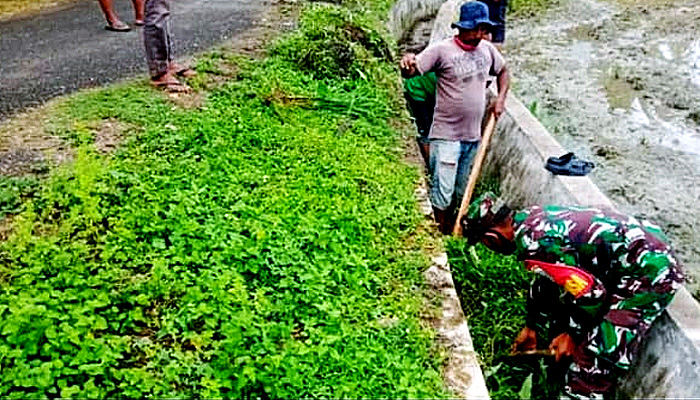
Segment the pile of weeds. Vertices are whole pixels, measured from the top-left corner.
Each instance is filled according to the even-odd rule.
[[[291,37],[273,47],[272,53],[296,62],[301,70],[317,79],[351,79],[366,78],[367,71],[374,69],[377,63],[392,62],[392,56],[389,46],[381,34],[364,20],[362,15],[356,14],[346,8],[326,4],[316,6],[316,11],[311,18],[308,14],[300,20],[300,29]]]
[[[447,396],[440,372],[443,360],[430,328],[421,317],[429,313],[422,274],[429,261],[422,246],[428,233],[417,228],[423,221],[412,193],[420,171],[402,163],[401,136],[390,124],[397,114],[399,88],[386,84],[395,81],[394,68],[373,56],[369,69],[354,61],[357,72],[341,76],[330,73],[322,80],[297,57],[309,47],[318,48],[325,38],[300,42],[298,37],[315,38],[315,26],[327,26],[328,15],[344,15],[364,32],[379,32],[373,22],[384,16],[387,2],[363,2],[362,7],[318,5],[305,10],[301,32],[277,45],[285,49],[257,62],[218,54],[203,57],[198,65],[236,60],[236,77],[208,93],[200,108],[182,108],[142,83],[130,83],[73,96],[49,116],[44,127],[77,145],[73,162],[51,171],[45,181],[19,207],[10,237],[0,244],[0,396],[11,398],[66,397],[89,398],[129,397],[276,398],[438,398]],[[95,150],[93,127],[108,119],[128,128],[119,149],[107,155]],[[201,88],[207,73],[201,71],[193,86]],[[12,198],[8,207],[18,210]]]

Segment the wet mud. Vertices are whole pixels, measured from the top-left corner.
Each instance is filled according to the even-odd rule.
[[[700,288],[700,110],[700,38],[697,34],[700,23],[700,0],[662,1],[625,1],[567,0],[536,18],[510,19],[505,52],[513,75],[513,91],[531,110],[565,148],[597,164],[591,178],[621,210],[647,218],[663,227],[673,242],[690,278],[688,286],[697,295]]]

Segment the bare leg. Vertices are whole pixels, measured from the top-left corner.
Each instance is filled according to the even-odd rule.
[[[185,78],[189,78],[194,76],[198,73],[192,69],[188,67],[182,65],[173,61],[169,63],[168,72],[174,75]]]
[[[120,22],[120,19],[114,11],[113,6],[113,0],[98,0],[100,6],[107,21],[109,25],[114,25],[118,22]]]
[[[135,25],[140,26],[144,24],[145,9],[144,4],[145,6],[145,0],[132,0],[133,5],[135,13]]]
[[[166,91],[172,93],[187,93],[191,92],[191,88],[188,86],[180,82],[172,72],[167,72],[167,73],[151,78],[151,84],[155,87],[160,88]]]
[[[107,21],[106,29],[111,31],[124,32],[129,31],[131,28],[126,24],[120,20],[113,7],[113,0],[98,0],[100,6]]]
[[[429,169],[429,143],[419,142],[419,146],[420,152],[422,156],[427,169]]]
[[[170,92],[187,92],[191,89],[177,80],[176,73],[169,68],[173,62],[169,19],[170,13],[170,0],[146,0],[145,5],[145,22],[143,34],[147,60],[151,77],[151,84]]]

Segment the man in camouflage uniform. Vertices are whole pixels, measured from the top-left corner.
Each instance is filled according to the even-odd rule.
[[[530,288],[526,326],[515,339],[514,350],[536,349],[538,337],[546,340],[557,361],[570,357],[572,361],[565,376],[564,393],[574,399],[600,398],[613,394],[616,378],[620,372],[629,369],[633,356],[643,337],[653,322],[669,304],[683,280],[682,269],[662,231],[656,225],[614,211],[582,207],[534,206],[515,213],[504,206],[494,212],[497,199],[493,194],[487,193],[472,203],[466,217],[461,222],[465,237],[471,244],[481,241],[492,250],[506,254],[515,253],[536,276]]]

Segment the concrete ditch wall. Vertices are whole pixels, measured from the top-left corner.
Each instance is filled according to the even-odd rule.
[[[615,207],[612,203],[588,177],[570,177],[554,176],[543,168],[546,159],[554,155],[558,156],[567,152],[561,146],[518,99],[511,95],[508,99],[506,113],[499,121],[484,167],[484,174],[492,174],[500,180],[502,192],[510,204],[515,207],[537,204],[559,204]],[[700,306],[685,288],[681,288],[666,312],[654,324],[630,372],[620,381],[619,394],[624,397],[639,398],[698,398],[700,394]],[[427,15],[411,15],[409,9],[433,9],[436,4],[440,5],[430,42],[438,41],[453,34],[450,25],[457,8],[464,0],[412,0],[405,0],[395,13],[402,15],[394,17],[403,24],[400,33]]]
[[[492,174],[500,179],[501,189],[510,204],[517,207],[535,204],[558,204],[615,207],[612,203],[588,177],[569,177],[555,176],[543,168],[547,157],[561,155],[566,152],[547,131],[515,97],[509,96],[507,103],[507,111],[498,124],[484,167],[484,174]],[[700,306],[685,288],[681,288],[666,312],[655,322],[631,370],[621,382],[618,389],[621,396],[633,398],[698,398],[700,394]]]

